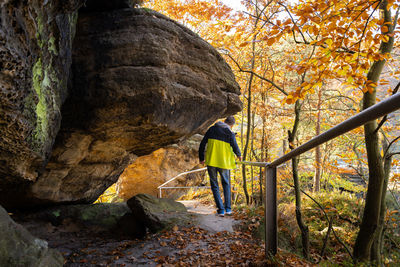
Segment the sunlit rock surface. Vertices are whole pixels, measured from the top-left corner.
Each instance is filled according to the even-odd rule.
[[[144,193],[157,196],[159,192],[157,187],[172,178],[181,173],[189,170],[203,168],[204,166],[199,166],[198,155],[198,149],[202,136],[196,135],[183,142],[163,148],[159,149],[148,155],[137,158],[134,162],[128,166],[118,180],[117,185],[119,196],[126,200],[140,193]],[[186,186],[199,185],[202,181],[205,171],[201,172],[190,174],[179,177],[175,180],[170,182],[167,186]],[[167,197],[176,198],[187,191],[183,189],[170,189],[162,191],[162,196]]]

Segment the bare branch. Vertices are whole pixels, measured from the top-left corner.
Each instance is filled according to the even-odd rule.
[[[386,234],[385,233],[385,237],[387,237],[392,243],[393,244],[399,249],[400,248],[400,244],[397,243],[390,235]]]
[[[332,229],[333,219],[334,218],[330,218],[329,223],[328,229],[326,235],[324,239],[323,246],[321,250],[320,255],[322,257],[324,256],[326,247],[329,240],[329,236]]]
[[[332,99],[343,98],[347,99],[351,101],[355,104],[358,104],[355,100],[350,97],[343,95],[340,95],[336,96],[328,97],[324,100],[327,101],[328,101]]]
[[[400,204],[397,199],[394,192],[392,191],[394,190],[389,188],[389,190],[392,196],[394,201],[396,204],[398,208],[399,210],[400,208]]]
[[[358,49],[359,53],[361,50],[361,46],[362,40],[365,35],[366,29],[368,25],[369,21],[379,6],[379,5],[382,0],[379,0],[379,3],[374,9],[369,16],[365,24],[365,26],[362,33],[360,40],[358,43],[359,48]],[[377,2],[375,2],[370,5],[371,6]],[[359,55],[357,59],[358,61],[359,57]],[[360,14],[361,15],[362,11]]]
[[[332,231],[336,239],[346,250],[352,259],[354,259],[354,258],[350,250],[337,235],[333,227],[332,230]],[[313,198],[308,194],[302,190],[300,189],[302,193],[309,197],[314,203],[316,203],[323,212],[324,213],[327,220],[329,221],[329,218],[322,206]]]
[[[378,130],[379,132],[379,130],[384,124],[387,120],[387,116],[389,115],[385,115],[379,123],[375,131],[374,132],[375,135]],[[400,82],[399,82],[394,89],[392,93],[392,95],[396,94],[398,91],[400,87]]]
[[[393,26],[393,30],[391,31],[395,32],[394,31],[397,26],[397,21],[400,14],[400,7],[398,7],[398,9],[396,11],[394,22]]]
[[[325,217],[329,223],[330,219],[331,220],[330,218],[325,211],[325,210],[320,203],[316,201],[316,200],[304,191],[301,188],[300,191],[308,197],[315,203],[316,203],[320,210],[324,213]],[[333,227],[332,226],[332,231],[336,239],[346,250],[352,259],[354,259],[354,258],[350,250],[337,235]],[[294,185],[288,184],[289,186],[294,187]]]
[[[228,53],[227,55],[236,65],[239,69],[240,72],[244,72],[247,73],[252,74],[258,78],[262,80],[266,81],[272,85],[281,92],[285,95],[287,96],[288,94],[284,89],[277,85],[272,81],[258,74],[253,71],[249,70],[244,70],[236,60]]]
[[[279,2],[278,3],[279,5],[283,7],[290,17],[295,27],[299,32],[302,37],[303,41],[305,42],[303,43],[309,43],[306,39],[304,35],[300,29],[297,25],[292,15],[286,6]],[[292,30],[295,42],[297,43],[297,41],[295,35],[295,29]]]
[[[400,139],[400,136],[397,137],[390,142],[386,148],[384,154],[384,158],[392,156],[395,154],[398,154],[396,153],[393,154],[393,153],[388,154],[388,152],[391,146]]]
[[[400,155],[400,151],[392,153],[391,153],[387,156],[391,157],[395,155]]]

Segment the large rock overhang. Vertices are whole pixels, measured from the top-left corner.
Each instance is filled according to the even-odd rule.
[[[242,105],[239,99],[240,89],[229,66],[213,47],[185,27],[158,13],[147,9],[139,9],[127,8],[104,11],[94,10],[86,7],[79,13],[72,53],[72,73],[67,98],[61,109],[62,122],[50,153],[41,157],[41,164],[36,164],[33,171],[39,175],[20,188],[13,191],[12,196],[2,195],[0,203],[6,207],[50,204],[55,203],[85,203],[92,202],[109,186],[116,181],[127,165],[137,156],[146,155],[157,149],[204,130],[216,119],[241,111]],[[28,178],[20,174],[12,179],[24,181]],[[7,192],[7,182],[2,187],[3,192]]]

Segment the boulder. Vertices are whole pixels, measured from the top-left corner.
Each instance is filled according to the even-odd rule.
[[[124,203],[97,203],[88,205],[86,204],[58,206],[31,212],[27,211],[20,215],[26,220],[49,222],[56,226],[63,224],[65,220],[69,222],[71,221],[80,225],[90,227],[95,225],[99,229],[109,230],[116,227],[119,220],[126,214],[131,212],[130,208]]]
[[[230,68],[214,48],[185,27],[158,13],[147,9],[127,8],[134,2],[128,1],[88,1],[86,7],[77,11],[84,1],[74,0],[30,0],[27,4],[21,0],[2,2],[1,6],[0,52],[1,64],[8,67],[1,71],[0,92],[1,96],[0,151],[0,204],[10,208],[65,203],[91,203],[107,188],[116,181],[127,165],[138,156],[142,156],[204,130],[218,118],[236,113],[242,106],[238,96],[240,89]]]
[[[215,49],[192,32],[177,23],[158,13],[142,9],[122,9],[105,12],[84,13],[79,16],[73,56],[73,79],[70,90],[70,94],[62,109],[63,121],[49,162],[36,183],[32,185],[30,191],[35,199],[51,202],[92,202],[108,187],[115,182],[126,167],[137,156],[143,156],[202,130],[219,117],[237,112],[242,107],[238,97],[239,88],[229,67]]]
[[[202,136],[197,134],[190,138],[177,144],[172,145],[159,149],[148,155],[139,157],[131,164],[127,167],[117,181],[118,195],[124,199],[127,200],[137,194],[141,193],[150,194],[154,196],[158,196],[159,191],[157,187],[173,177],[181,173],[189,170],[203,168],[199,163],[198,158],[198,149]],[[193,186],[201,184],[205,171],[182,176],[168,184],[168,186]],[[169,189],[162,192],[162,196],[175,199],[184,194],[186,190],[182,189],[177,190]]]
[[[93,235],[111,236],[115,238],[121,237],[124,238],[143,238],[146,234],[146,228],[140,220],[132,214],[131,209],[127,206],[126,201],[122,203],[106,203],[67,205],[52,207],[44,209],[19,212],[13,214],[14,219],[25,226],[28,230],[45,239],[50,239],[53,232],[63,233],[64,232],[78,232],[93,233]]]
[[[159,198],[146,194],[138,194],[127,201],[127,203],[135,217],[153,232],[169,229],[176,225],[183,226],[189,226],[196,221],[196,215],[187,212],[186,208],[183,204],[167,198]]]
[[[36,238],[30,234],[27,230],[20,225],[14,222],[3,208],[1,206],[0,209],[0,266],[21,266],[44,267],[63,266],[64,260],[60,253],[53,249],[48,248],[48,245],[46,241]]]

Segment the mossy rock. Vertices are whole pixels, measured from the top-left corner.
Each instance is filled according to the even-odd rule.
[[[97,204],[91,204],[69,205],[54,207],[35,213],[30,214],[27,218],[48,221],[57,226],[63,223],[63,221],[67,219],[85,226],[98,226],[106,230],[116,227],[118,222],[125,214],[130,212],[130,210],[126,203],[99,203]]]
[[[172,199],[164,198],[159,199],[153,196],[146,194],[138,194],[127,201],[128,205],[131,209],[136,218],[140,221],[153,232],[169,229],[176,225],[181,226],[187,226],[191,225],[197,220],[197,216],[188,212],[185,206],[181,203],[177,202]]]
[[[120,218],[130,211],[126,204],[127,203],[98,203],[100,204],[84,205],[77,205],[75,206],[77,217],[82,222],[94,225],[98,225],[103,226],[107,228],[111,228],[115,226]]]
[[[30,234],[27,230],[20,225],[14,222],[3,208],[0,206],[0,266],[21,266],[44,267],[63,266],[64,259],[58,251],[48,248],[48,245],[46,241],[36,238]]]

